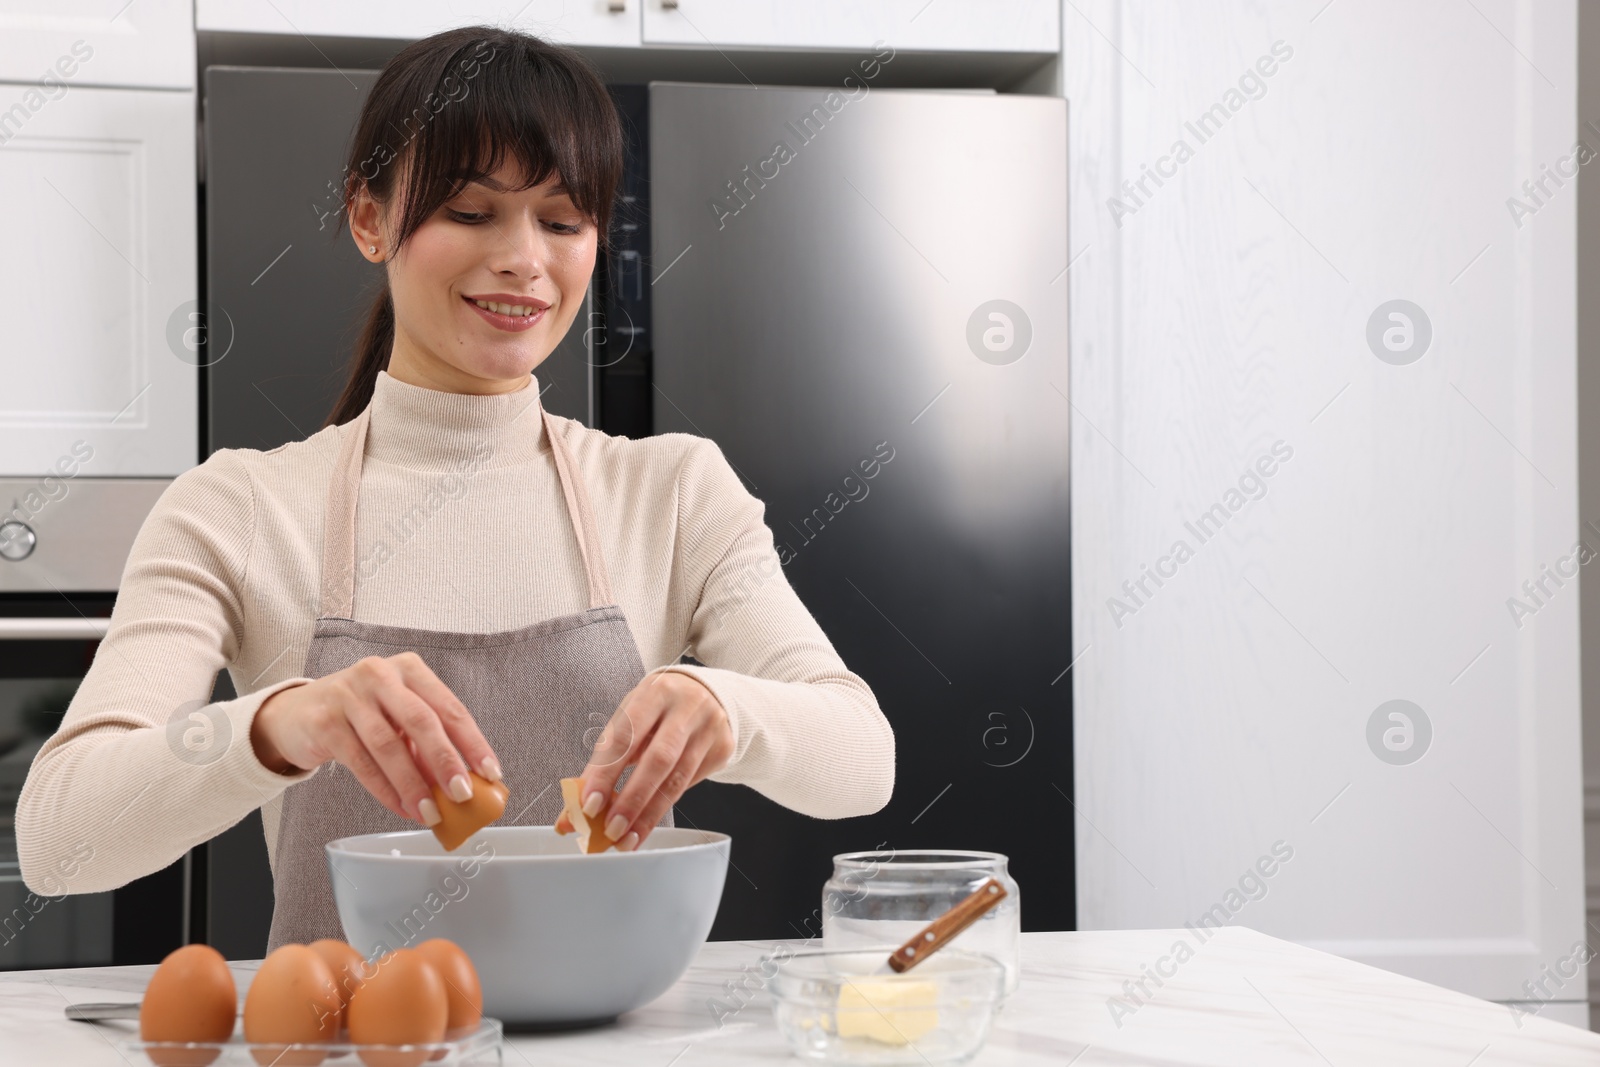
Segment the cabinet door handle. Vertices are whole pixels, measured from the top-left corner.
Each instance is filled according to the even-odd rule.
[[[0,641],[13,640],[101,640],[109,628],[109,618],[44,617],[40,618],[0,618]]]
[[[679,6],[678,0],[661,0],[661,6],[663,10],[676,10]]]
[[[608,5],[608,9],[610,13],[625,13],[627,6],[627,0],[609,0]]]

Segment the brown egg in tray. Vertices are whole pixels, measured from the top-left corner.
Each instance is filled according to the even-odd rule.
[[[360,1063],[368,1067],[475,1067],[501,1064],[502,1024],[482,1015],[482,992],[475,969],[464,951],[450,941],[436,938],[368,961],[346,942],[331,940],[284,945],[268,955],[252,979],[236,1036],[237,993],[227,962],[215,949],[194,943],[172,952],[157,969],[139,1006],[140,1039],[124,1045],[159,1067],[315,1067],[326,1061]]]

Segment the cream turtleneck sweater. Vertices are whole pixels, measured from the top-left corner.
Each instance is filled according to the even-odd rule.
[[[101,892],[157,870],[260,808],[273,861],[283,789],[318,772],[281,776],[259,763],[249,742],[251,720],[266,696],[300,681],[318,604],[325,496],[342,426],[269,451],[222,450],[175,480],[146,519],[129,556],[107,634],[59,729],[35,757],[19,800],[16,823],[21,873],[34,892]],[[614,590],[648,669],[680,670],[702,681],[727,709],[735,737],[734,756],[715,781],[746,784],[786,807],[823,819],[869,814],[888,802],[894,775],[894,737],[868,686],[844,664],[783,575],[761,502],[746,491],[713,441],[680,433],[631,441],[556,418],[592,501]],[[581,559],[535,400],[539,384],[501,396],[457,395],[412,386],[380,372],[373,399],[357,515],[354,617],[361,621],[467,633],[508,630],[589,607]],[[208,705],[214,676],[226,666],[239,697]],[[707,666],[679,665],[685,651]]]

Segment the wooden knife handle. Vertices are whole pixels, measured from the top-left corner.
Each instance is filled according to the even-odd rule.
[[[970,895],[938,918],[896,950],[889,958],[889,965],[896,973],[904,973],[924,960],[976,921],[1008,895],[1006,889],[998,880],[991,878]]]

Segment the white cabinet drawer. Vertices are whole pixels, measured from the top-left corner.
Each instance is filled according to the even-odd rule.
[[[992,0],[956,3],[922,0],[644,0],[643,33],[644,43],[759,48],[870,49],[878,39],[896,50],[1056,53],[1060,47],[1060,5],[1054,0]]]
[[[82,473],[91,477],[173,475],[195,465],[198,450],[196,357],[167,340],[175,320],[181,340],[185,310],[197,297],[194,93],[154,90],[74,88],[30,115],[0,146],[0,201],[9,207],[0,253],[0,476],[40,477],[66,457],[84,458]],[[0,106],[23,87],[0,85]]]
[[[63,84],[189,89],[194,85],[195,39],[191,4],[186,0],[134,0],[125,4],[116,0],[8,0],[0,6],[0,81],[31,82],[59,80]]]
[[[341,0],[196,0],[195,15],[198,30],[348,37],[418,39],[449,28],[472,24],[511,25],[561,44],[597,46],[637,46],[640,42],[639,0],[510,0],[393,0],[389,2]]]

